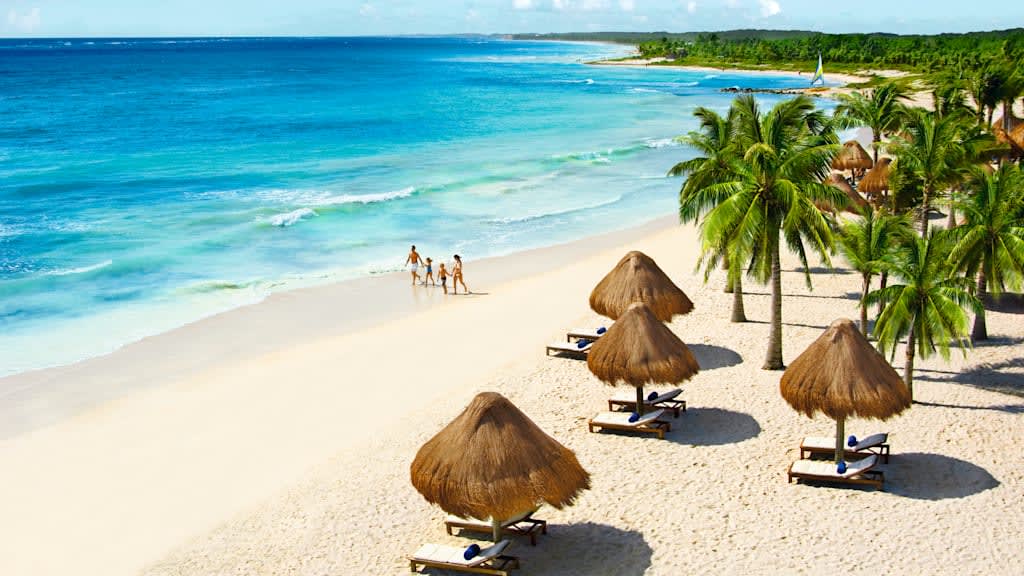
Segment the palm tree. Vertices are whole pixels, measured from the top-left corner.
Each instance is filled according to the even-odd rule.
[[[963,225],[954,230],[955,244],[952,255],[957,268],[964,270],[968,278],[976,278],[976,295],[983,304],[986,293],[999,294],[1007,289],[1018,289],[1024,276],[1024,220],[1021,208],[1024,204],[1024,177],[1019,168],[1009,164],[1005,164],[991,175],[978,168],[968,184],[972,194],[960,204],[965,221]],[[976,315],[972,333],[972,340],[984,340],[988,338],[984,308]]]
[[[893,81],[878,87],[867,94],[857,92],[847,95],[839,95],[839,104],[836,108],[834,114],[843,127],[866,126],[872,130],[873,163],[877,164],[879,148],[883,136],[896,132],[900,127],[904,110],[901,101],[907,99],[905,91]]]
[[[913,233],[908,219],[904,216],[876,212],[870,207],[865,207],[858,218],[844,222],[839,229],[839,249],[853,269],[862,275],[862,293],[860,305],[860,326],[862,334],[868,336],[867,323],[867,297],[873,275],[882,273],[893,254],[895,247]]]
[[[682,223],[694,222],[728,196],[724,195],[697,194],[713,184],[734,180],[734,165],[738,161],[736,146],[733,140],[735,117],[732,108],[724,118],[706,107],[698,107],[693,114],[700,120],[700,129],[680,138],[680,142],[697,150],[700,156],[676,164],[669,172],[669,176],[689,176],[680,189],[680,202],[679,215]],[[729,257],[730,243],[728,238],[718,238],[711,242],[705,242],[700,264],[705,265],[705,282],[710,272],[721,262],[728,272],[726,292],[733,292],[733,307],[731,321],[736,322],[746,322],[743,300],[742,281],[742,267],[735,265],[743,259],[741,254],[737,254],[735,259]]]
[[[694,203],[701,206],[713,206],[702,222],[705,239],[716,245],[727,239],[734,253],[750,255],[750,273],[763,282],[770,280],[772,295],[770,336],[764,369],[784,369],[782,351],[782,308],[780,251],[782,239],[799,256],[804,266],[806,279],[810,285],[805,242],[827,262],[833,239],[829,222],[814,202],[842,207],[849,201],[841,190],[823,182],[829,171],[830,162],[839,149],[837,138],[809,97],[803,96],[780,102],[763,115],[753,96],[743,95],[734,100],[735,123],[734,142],[743,153],[742,160],[734,164],[732,181],[709,185],[695,192]]]
[[[924,237],[911,236],[895,253],[891,263],[887,265],[891,274],[903,282],[869,293],[867,303],[886,302],[873,331],[882,352],[894,351],[897,343],[906,337],[904,380],[913,395],[913,376],[915,353],[927,359],[936,349],[948,360],[950,340],[956,340],[963,349],[970,343],[966,339],[968,318],[965,309],[980,310],[980,302],[970,294],[970,281],[954,273],[950,260],[952,243],[943,236],[944,231],[933,230]]]
[[[935,195],[956,179],[957,171],[964,165],[968,155],[961,137],[963,128],[962,116],[954,114],[938,117],[930,112],[920,109],[913,109],[907,113],[905,128],[908,138],[900,138],[893,142],[890,147],[895,154],[899,165],[921,181],[923,195],[920,208],[920,231],[922,236],[927,235],[928,213]]]

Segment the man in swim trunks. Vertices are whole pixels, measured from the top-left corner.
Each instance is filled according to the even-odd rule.
[[[421,258],[416,250],[416,246],[412,244],[411,249],[406,261],[406,265],[411,265],[412,280],[412,284],[415,285],[419,279],[418,270]]]

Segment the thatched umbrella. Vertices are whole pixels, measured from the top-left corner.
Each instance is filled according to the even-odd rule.
[[[796,410],[810,417],[820,411],[837,421],[835,462],[842,462],[844,451],[844,425],[847,418],[854,416],[884,420],[903,411],[911,406],[911,397],[907,386],[887,361],[866,339],[850,319],[838,319],[831,324],[828,329],[791,363],[782,375],[780,389],[783,398]]]
[[[607,384],[615,385],[621,382],[636,387],[637,412],[642,415],[644,406],[643,386],[649,383],[677,384],[689,379],[698,373],[699,366],[695,358],[683,342],[664,324],[658,319],[648,305],[638,302],[630,306],[592,347],[587,359],[588,367],[592,373]]]
[[[693,308],[693,303],[682,290],[675,285],[671,280],[650,257],[638,251],[630,251],[619,262],[595,287],[590,294],[589,303],[594,311],[615,320],[634,302],[645,302],[660,321],[667,322],[675,315],[689,313]]]
[[[851,212],[856,212],[858,209],[868,205],[867,201],[851,187],[847,181],[839,174],[834,172],[830,174],[829,183],[833,186],[843,191],[850,200]]]
[[[889,178],[891,158],[881,158],[875,166],[868,171],[858,184],[858,191],[870,194],[878,194],[889,190]]]
[[[559,509],[574,502],[580,492],[590,487],[589,473],[582,468],[574,453],[546,434],[533,421],[502,395],[492,392],[485,392],[477,395],[462,413],[420,448],[410,467],[412,483],[428,502],[438,505],[448,513],[471,518],[491,518],[494,541],[499,541],[502,520],[533,509],[542,501]]]
[[[856,170],[866,170],[872,167],[873,163],[871,157],[856,140],[851,140],[843,144],[842,148],[833,160],[831,165],[832,169],[840,171],[846,170],[850,170],[852,176]]]

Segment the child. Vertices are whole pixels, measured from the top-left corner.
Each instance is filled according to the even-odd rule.
[[[428,279],[433,287],[436,284],[433,277],[432,270],[432,259],[428,257],[425,261],[426,267],[426,272],[422,284],[426,286]]]
[[[439,264],[438,278],[443,289],[445,294],[449,294],[448,293],[446,282],[448,275],[446,268],[443,262]]]

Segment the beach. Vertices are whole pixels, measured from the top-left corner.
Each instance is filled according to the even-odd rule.
[[[401,573],[408,569],[405,557],[425,542],[458,544],[467,540],[445,535],[441,511],[426,504],[409,483],[408,467],[418,447],[451,419],[481,390],[505,394],[548,433],[575,451],[594,484],[571,509],[542,511],[551,528],[536,548],[516,541],[526,574],[673,574],[682,571],[797,573],[832,569],[835,546],[844,546],[845,571],[855,573],[992,573],[1019,555],[1016,536],[1024,526],[1018,515],[1006,514],[1024,494],[1022,474],[1007,455],[1023,438],[1024,401],[992,390],[1019,391],[1024,375],[1018,355],[1020,308],[988,314],[993,341],[947,363],[934,358],[920,363],[916,406],[891,422],[848,422],[850,434],[888,430],[894,450],[884,493],[786,484],[785,471],[803,435],[829,435],[833,422],[799,416],[779,397],[779,372],[760,371],[768,327],[767,289],[747,284],[747,324],[728,323],[732,295],[722,293],[720,272],[705,285],[693,269],[698,251],[694,231],[667,217],[640,229],[466,266],[466,281],[477,294],[439,299],[439,288],[409,287],[407,274],[374,280],[407,289],[399,315],[337,334],[305,334],[303,316],[276,316],[269,302],[237,311],[256,332],[291,331],[295,340],[272,350],[202,363],[187,374],[123,396],[0,441],[0,456],[7,465],[3,538],[11,551],[0,558],[4,574],[322,574]],[[703,371],[683,388],[689,406],[665,440],[586,432],[586,419],[604,408],[612,389],[594,379],[580,361],[544,356],[543,344],[563,339],[566,328],[607,323],[587,309],[589,289],[631,248],[650,254],[697,305],[694,312],[670,323],[701,363]],[[785,358],[792,359],[837,316],[856,317],[857,275],[815,268],[810,293],[790,254],[783,261]],[[128,348],[76,376],[101,379],[145,368],[153,357]],[[337,307],[362,305],[381,284],[360,292],[352,286],[336,285]],[[195,335],[185,329],[165,335],[160,350],[169,353]],[[321,308],[322,300],[295,296],[293,306]]]
[[[724,273],[696,270],[700,247],[695,226],[679,224],[674,211],[678,180],[664,178],[664,170],[686,153],[650,131],[680,96],[699,98],[698,82],[729,84],[733,77],[668,77],[662,66],[650,82],[629,75],[602,97],[630,104],[618,150],[595,142],[582,152],[554,155],[566,142],[546,142],[542,153],[522,147],[517,171],[446,186],[439,183],[379,199],[367,188],[361,199],[318,192],[256,208],[240,203],[241,226],[253,246],[278,241],[274,254],[318,254],[303,280],[83,360],[0,378],[0,461],[4,462],[0,575],[408,574],[408,556],[426,542],[464,546],[484,535],[445,533],[442,510],[427,503],[409,482],[409,466],[419,447],[459,414],[478,392],[495,391],[507,397],[548,434],[575,452],[593,484],[572,507],[537,511],[550,525],[535,547],[520,537],[509,551],[522,560],[521,574],[896,574],[1006,573],[1020,560],[1024,474],[1013,458],[1024,439],[1024,300],[1009,294],[986,312],[990,340],[949,358],[917,358],[913,407],[888,422],[848,420],[845,432],[862,437],[887,431],[892,449],[884,491],[787,482],[786,472],[804,436],[831,436],[836,424],[822,415],[811,419],[793,411],[779,394],[780,371],[761,370],[769,331],[770,288],[744,280],[747,323],[729,323],[733,294],[723,293]],[[545,355],[545,344],[566,341],[566,330],[609,325],[588,307],[591,288],[631,249],[651,256],[696,305],[693,312],[668,323],[700,363],[701,373],[681,386],[687,406],[664,439],[586,430],[615,390],[592,376],[584,361]],[[837,318],[857,318],[861,279],[838,255],[832,265],[812,260],[810,290],[796,255],[782,251],[784,359],[791,362]],[[447,263],[441,247],[462,252],[469,294],[445,295],[439,286],[410,286],[410,272],[399,268],[411,230],[422,230],[421,254]],[[366,212],[373,254],[400,244],[388,267],[317,276],[332,256],[330,243]],[[580,66],[569,80],[580,91],[612,81]],[[417,228],[450,212],[458,225]],[[902,374],[903,348],[899,345],[891,362]],[[474,142],[461,142],[464,160],[473,158]],[[296,216],[281,226],[264,221],[283,214]],[[55,334],[46,344],[56,348],[72,336]],[[856,137],[868,146],[871,134],[859,128]],[[218,258],[232,253],[211,240]],[[793,72],[766,71],[760,74],[793,78]],[[825,73],[843,84],[859,78]],[[431,177],[451,169],[439,163]]]

